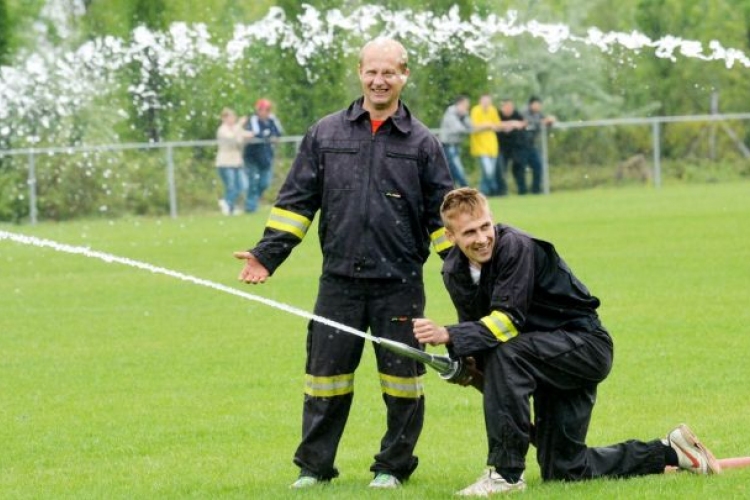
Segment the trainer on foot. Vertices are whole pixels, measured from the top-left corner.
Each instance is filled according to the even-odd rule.
[[[447,194],[441,206],[441,215],[448,238],[454,245],[443,265],[443,280],[458,313],[459,324],[441,326],[426,318],[414,320],[414,335],[422,344],[445,345],[453,357],[474,357],[478,371],[483,373],[484,412],[488,443],[487,469],[477,482],[460,491],[463,496],[485,496],[524,489],[525,458],[530,444],[535,445],[542,480],[576,481],[602,477],[621,478],[662,473],[668,465],[702,474],[720,473],[720,465],[686,425],[679,425],[664,438],[647,441],[632,440],[606,447],[588,447],[585,443],[598,385],[609,374],[613,357],[612,340],[600,321],[596,311],[600,303],[575,276],[550,243],[534,238],[511,226],[494,223],[486,198],[473,188],[459,188]]]

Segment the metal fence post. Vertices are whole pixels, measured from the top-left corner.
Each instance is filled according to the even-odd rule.
[[[175,181],[173,150],[173,146],[170,142],[166,147],[167,175],[168,187],[169,193],[170,215],[173,219],[177,217],[177,197]]]
[[[657,189],[661,187],[661,175],[660,152],[660,122],[655,118],[652,123],[653,150],[654,174],[654,185]]]
[[[28,176],[27,181],[29,189],[29,199],[30,221],[32,225],[36,225],[38,220],[37,193],[37,185],[35,169],[35,157],[33,149],[29,149]]]
[[[547,134],[548,128],[543,121],[541,124],[541,139],[542,161],[542,173],[543,193],[548,196],[550,192],[550,182],[548,158],[548,141]]]

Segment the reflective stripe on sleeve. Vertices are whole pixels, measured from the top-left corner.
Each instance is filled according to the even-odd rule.
[[[303,239],[311,224],[311,220],[303,216],[293,212],[276,207],[272,207],[266,226],[267,227],[290,233],[298,237],[300,240]]]
[[[421,376],[404,378],[380,373],[381,388],[383,393],[391,396],[403,398],[418,399],[424,395],[423,385]]]
[[[447,239],[445,228],[441,228],[431,233],[430,238],[435,249],[435,251],[439,253],[452,247],[454,245]]]
[[[324,377],[317,377],[306,373],[305,384],[305,394],[315,397],[328,397],[339,396],[353,393],[354,378],[354,374],[347,374]]]
[[[493,334],[496,338],[502,342],[505,342],[518,335],[518,331],[509,316],[499,311],[492,311],[491,314],[480,319],[480,320]]]

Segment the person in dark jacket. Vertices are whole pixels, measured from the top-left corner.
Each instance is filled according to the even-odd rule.
[[[408,77],[407,54],[402,44],[390,39],[375,39],[361,49],[358,73],[363,94],[346,109],[321,119],[308,130],[269,217],[262,239],[251,251],[234,253],[246,262],[238,279],[248,283],[263,283],[278,268],[305,235],[319,210],[318,235],[324,261],[314,313],[357,329],[419,347],[411,332],[411,319],[423,315],[425,303],[422,269],[432,246],[444,256],[451,245],[445,237],[439,210],[443,197],[454,186],[441,145],[433,133],[415,118],[399,98]],[[339,473],[333,462],[348,416],[354,392],[354,374],[362,355],[364,340],[312,321],[308,328],[307,354],[302,439],[293,458],[301,473],[291,487],[303,488],[332,480]],[[370,487],[396,488],[413,473],[419,461],[413,452],[424,422],[423,365],[374,345],[383,398],[387,411],[387,428],[371,468],[375,475]]]
[[[516,108],[512,98],[503,98],[498,111],[503,127],[496,131],[498,142],[500,146],[500,154],[497,161],[496,173],[498,185],[506,186],[505,190],[507,193],[507,182],[505,178],[505,173],[509,165],[520,196],[527,194],[525,149],[526,133],[524,129],[526,124],[522,115]]]
[[[247,118],[243,129],[252,134],[253,139],[246,143],[243,152],[244,171],[246,179],[245,213],[252,213],[256,211],[261,198],[270,185],[273,179],[274,149],[279,137],[283,134],[283,129],[279,120],[271,111],[272,105],[269,100],[262,98],[255,103],[255,113]]]
[[[686,425],[682,424],[667,434],[664,440],[641,441],[633,440],[607,447],[589,448],[585,442],[598,385],[609,374],[613,357],[613,343],[595,311],[600,303],[572,272],[550,243],[532,237],[513,227],[494,223],[485,196],[472,188],[460,188],[448,194],[442,204],[441,212],[447,236],[454,245],[443,265],[444,282],[458,313],[458,323],[445,327],[423,317],[414,321],[414,335],[419,342],[447,346],[452,356],[474,359],[479,373],[483,373],[484,414],[489,448],[487,463],[490,467],[478,481],[458,493],[464,496],[485,496],[524,489],[525,458],[530,444],[535,444],[542,480],[576,481],[600,477],[624,477],[662,473],[668,465],[702,474],[719,473],[721,466]]]

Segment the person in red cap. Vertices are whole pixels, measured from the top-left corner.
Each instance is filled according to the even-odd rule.
[[[271,112],[272,106],[271,101],[261,97],[255,104],[255,114],[249,116],[244,128],[251,133],[255,139],[248,142],[243,150],[243,159],[246,177],[245,182],[246,186],[245,213],[251,213],[258,209],[259,200],[271,183],[273,177],[274,141],[283,134],[283,129],[278,119]]]

